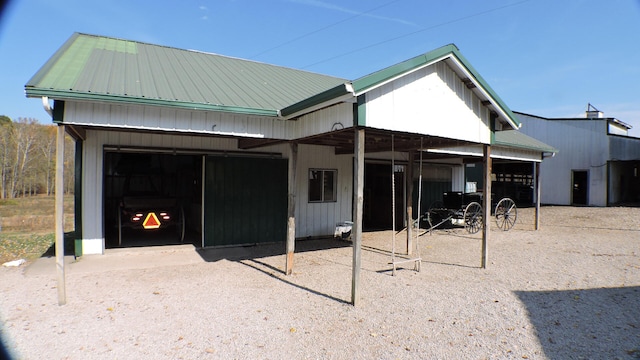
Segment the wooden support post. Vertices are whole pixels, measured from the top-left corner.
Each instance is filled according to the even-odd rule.
[[[483,196],[483,222],[482,245],[481,267],[484,269],[487,265],[488,253],[488,242],[490,238],[490,228],[491,206],[491,188],[492,176],[491,178],[492,171],[491,146],[485,144],[483,147],[483,163],[484,167]]]
[[[361,260],[362,226],[364,186],[364,163],[365,129],[356,129],[354,140],[354,181],[353,221],[352,234],[353,257],[352,272],[352,295],[351,302],[355,307],[359,301],[359,291]]]
[[[413,174],[414,154],[411,150],[409,153],[407,168],[405,173],[406,193],[406,217],[407,239],[407,254],[410,255],[413,253],[413,248],[414,248],[412,232],[413,220],[412,200],[413,198]],[[420,215],[418,213],[418,220]]]
[[[64,157],[65,125],[57,125],[56,152],[55,200],[55,246],[56,264],[58,299],[59,306],[66,304],[65,268],[64,253],[64,183],[63,179],[64,169]]]
[[[535,166],[535,189],[536,193],[535,216],[535,230],[539,230],[540,226],[540,216],[541,194],[541,178],[540,173],[541,163],[536,161]]]
[[[292,275],[293,266],[293,262],[295,247],[295,211],[296,199],[295,195],[298,147],[297,143],[292,142],[290,145],[290,152],[288,164],[288,218],[287,229],[286,252],[285,275]]]

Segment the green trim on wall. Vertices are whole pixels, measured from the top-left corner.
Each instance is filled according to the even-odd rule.
[[[357,98],[357,102],[354,106],[354,125],[359,126],[366,126],[366,98],[364,93],[363,95],[359,95]]]
[[[75,239],[83,239],[82,214],[82,174],[83,144],[83,140],[75,140],[75,151],[74,170],[75,174],[74,181],[74,213],[75,235]]]
[[[63,123],[64,121],[64,114],[65,102],[60,100],[54,100],[54,105],[52,111],[52,121],[55,123]]]
[[[491,111],[490,110],[489,117],[490,137],[490,143],[491,145],[495,144],[495,137],[496,127],[495,123],[497,119],[497,118],[496,114]]]

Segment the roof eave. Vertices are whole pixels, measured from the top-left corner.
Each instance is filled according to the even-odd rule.
[[[46,96],[52,99],[78,101],[96,101],[123,104],[140,105],[161,106],[187,110],[192,110],[215,111],[258,116],[277,117],[279,112],[274,109],[264,109],[222,105],[216,104],[198,103],[160,99],[119,96],[111,94],[99,94],[36,88],[27,86],[25,89],[26,96],[33,98]]]
[[[472,66],[456,47],[452,52],[450,58],[457,66],[459,70],[464,72],[473,83],[480,93],[491,103],[493,110],[497,112],[499,118],[501,118],[515,130],[520,129],[522,125],[512,111],[506,104],[489,85],[479,73]]]
[[[543,153],[550,153],[554,154],[558,152],[558,150],[554,148],[550,147],[543,147],[529,146],[516,144],[506,143],[497,141],[492,145],[508,148],[516,148],[526,150],[537,151]]]
[[[280,116],[285,119],[292,119],[313,111],[341,102],[346,101],[355,97],[353,88],[351,83],[344,83],[332,88],[284,108],[279,111]]]

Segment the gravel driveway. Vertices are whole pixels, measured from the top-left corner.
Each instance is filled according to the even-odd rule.
[[[284,276],[284,245],[218,249],[199,251],[190,246],[113,250],[102,256],[86,256],[67,266],[67,304],[58,307],[54,258],[42,258],[31,264],[12,268],[0,267],[0,334],[10,354],[17,359],[453,359],[640,359],[640,208],[598,208],[542,207],[542,230],[533,231],[533,209],[519,209],[518,223],[509,233],[492,228],[487,269],[480,269],[481,235],[468,235],[462,230],[440,230],[420,237],[421,272],[414,271],[412,263],[392,277],[390,269],[391,232],[364,233],[363,240],[361,283],[361,301],[357,307],[350,306],[352,249],[349,243],[335,240],[310,240],[297,242],[293,276]],[[398,247],[402,248],[404,232],[397,235]]]

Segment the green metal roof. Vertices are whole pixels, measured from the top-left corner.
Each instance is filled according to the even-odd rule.
[[[214,110],[270,116],[278,116],[278,110],[345,83],[344,79],[256,62],[206,53],[99,36],[75,33],[24,86],[28,97],[46,96],[56,99],[66,99],[119,102],[168,106],[191,109]]]
[[[557,153],[558,150],[517,130],[508,130],[504,131],[496,131],[494,145],[529,150],[552,153]]]

